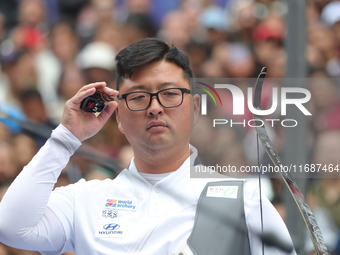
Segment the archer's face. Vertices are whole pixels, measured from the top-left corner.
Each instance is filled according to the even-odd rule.
[[[188,150],[188,146],[192,127],[193,115],[195,121],[198,114],[199,102],[199,98],[194,95],[194,100],[191,94],[185,93],[183,96],[183,101],[180,106],[173,108],[164,108],[158,101],[156,97],[152,98],[150,106],[146,109],[141,111],[132,111],[128,109],[125,99],[119,100],[117,118],[119,128],[126,136],[133,148],[135,156],[141,155],[146,152],[174,151],[183,152],[183,149]],[[189,82],[184,77],[183,70],[175,64],[163,60],[147,65],[135,72],[131,79],[125,79],[122,84],[120,90],[120,95],[135,91],[145,91],[154,93],[167,88],[183,88],[190,89]],[[193,109],[195,114],[191,115]]]

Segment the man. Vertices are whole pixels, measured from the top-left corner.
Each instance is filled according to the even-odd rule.
[[[171,47],[158,39],[144,39],[125,48],[117,56],[117,91],[109,88],[102,82],[94,83],[84,86],[74,97],[67,101],[61,123],[54,131],[47,143],[24,169],[8,190],[0,206],[0,241],[12,246],[24,249],[40,250],[44,254],[58,254],[72,249],[78,254],[188,254],[187,240],[193,229],[198,199],[203,188],[209,180],[201,179],[190,179],[191,157],[196,158],[198,153],[189,143],[192,126],[197,121],[199,109],[199,95],[192,95],[189,81],[192,75],[187,56],[176,47]],[[129,166],[115,180],[88,181],[81,180],[75,184],[50,192],[60,173],[70,157],[83,141],[97,133],[115,110],[120,131],[124,133],[133,148],[134,156]],[[232,233],[246,233],[245,246],[249,248],[249,254],[262,254],[262,244],[256,233],[261,225],[258,189],[245,184],[244,188],[241,214],[245,214],[244,222],[248,227],[241,229],[229,220],[226,212],[226,230]],[[291,242],[289,235],[280,217],[268,200],[263,199],[263,229],[277,231],[282,239]],[[91,113],[81,110],[79,106],[83,99],[93,94],[97,89],[112,97],[118,97],[118,102],[110,101],[98,117]],[[265,247],[264,254],[286,254],[275,248]],[[216,242],[213,230],[202,235],[202,242],[212,237]],[[237,255],[237,249],[230,244],[228,249]],[[202,204],[199,208],[209,209]],[[193,235],[201,238],[200,233]],[[225,208],[231,211],[235,208]]]

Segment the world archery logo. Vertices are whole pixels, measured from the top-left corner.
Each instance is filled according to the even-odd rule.
[[[105,207],[108,207],[119,210],[119,209],[126,210],[136,210],[137,204],[135,203],[131,200],[127,200],[111,199],[107,199],[105,205]]]
[[[201,97],[201,113],[202,115],[206,115],[207,114],[207,93],[213,101],[215,105],[216,106],[217,106],[217,102],[216,98],[218,99],[219,103],[222,107],[222,101],[220,96],[218,93],[215,88],[205,83],[201,82],[195,82],[197,83],[206,87],[207,88],[197,86],[197,88],[205,92],[206,94],[202,94]],[[215,96],[213,94],[214,92]]]

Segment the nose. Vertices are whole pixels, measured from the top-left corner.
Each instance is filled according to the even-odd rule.
[[[153,116],[158,115],[163,113],[164,109],[162,105],[161,105],[156,97],[153,97],[151,100],[150,106],[147,108],[147,112],[148,116]]]

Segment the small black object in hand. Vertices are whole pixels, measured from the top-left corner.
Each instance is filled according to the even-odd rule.
[[[113,101],[114,99],[109,97],[101,92],[99,91],[98,91],[94,93],[94,94],[87,97],[81,102],[80,107],[82,109],[88,112],[90,112],[94,113],[103,111],[105,109],[106,105],[105,106],[105,101]]]

